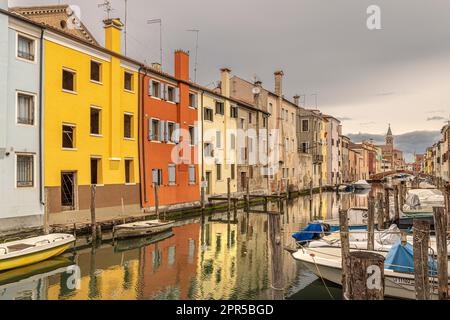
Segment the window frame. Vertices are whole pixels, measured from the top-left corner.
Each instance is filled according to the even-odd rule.
[[[15,152],[15,162],[14,167],[15,165],[14,177],[15,177],[14,181],[15,185],[15,189],[22,189],[20,190],[28,189],[32,189],[36,188],[36,154],[32,153],[21,152],[17,152],[16,154]],[[18,163],[18,157],[20,156],[24,156],[31,157],[32,159],[32,171],[33,169],[32,176],[32,185],[30,186],[19,186],[18,183],[18,168],[19,170]]]
[[[37,94],[29,92],[18,90],[16,90],[16,96],[15,100],[16,108],[16,116],[15,114],[16,121],[16,125],[21,126],[32,127],[36,127],[37,123]],[[31,124],[19,123],[19,95],[29,96],[33,98],[33,124]]]
[[[16,34],[16,44],[15,53],[16,59],[24,62],[36,64],[37,62],[37,39],[33,37],[22,32],[17,31]],[[19,37],[21,37],[32,41],[33,42],[33,46],[34,52],[33,60],[27,59],[19,56]]]
[[[195,165],[189,165],[188,170],[188,183],[189,185],[193,185],[197,184],[197,180],[196,167]],[[191,180],[191,171],[193,168],[193,175],[192,173],[193,180]]]
[[[73,94],[77,94],[77,72],[74,70],[69,68],[63,67],[62,70],[62,91],[68,93]],[[72,74],[73,76],[73,90],[67,89],[64,88],[64,72],[67,72]]]
[[[124,70],[124,74],[123,79],[124,83],[123,84],[123,88],[125,92],[134,93],[135,93],[134,78],[134,71]],[[131,82],[130,80],[131,88],[131,89],[126,88],[126,75],[130,75],[131,77]]]
[[[134,158],[129,157],[125,157],[127,158],[124,158],[124,171],[125,181],[125,185],[136,185],[135,173],[134,166]],[[130,171],[128,174],[129,178],[129,182],[127,182],[127,163],[131,164],[128,167]]]
[[[208,107],[205,107],[204,110],[204,119],[205,121],[214,122],[214,110]],[[208,110],[211,114],[211,118],[210,116],[211,119],[210,119],[206,117],[206,113]]]
[[[61,143],[62,150],[69,151],[75,151],[77,150],[76,137],[76,131],[77,127],[76,124],[64,123],[63,121],[62,126],[62,133],[61,137],[63,138],[64,134],[64,127],[71,127],[72,129],[72,148],[64,147],[64,138],[62,141],[62,145]]]
[[[90,64],[90,80],[91,82],[96,84],[103,85],[103,63],[97,60],[93,59],[91,59]],[[92,79],[92,64],[94,63],[98,65],[99,65],[99,80],[96,80]]]
[[[302,132],[310,132],[310,123],[309,119],[301,119],[301,126]],[[307,123],[307,130],[305,130],[305,128],[304,124]]]
[[[130,112],[124,112],[123,115],[123,125],[124,123],[123,136],[124,140],[135,140],[134,127],[134,114]],[[128,116],[129,117],[131,118],[130,123],[130,137],[128,137],[126,136],[125,125],[125,120]]]
[[[168,185],[171,186],[176,186],[177,184],[176,166],[176,164],[170,163],[168,165]],[[171,168],[173,171],[174,181],[171,181]]]
[[[102,130],[102,108],[97,106],[91,105],[90,108],[90,136],[95,137],[103,137]],[[92,126],[91,117],[91,113],[93,109],[98,111],[99,115],[98,122],[98,129],[99,133],[93,133],[91,132]]]

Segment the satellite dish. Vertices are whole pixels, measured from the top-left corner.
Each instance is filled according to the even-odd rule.
[[[254,87],[252,91],[254,95],[257,95],[261,93],[261,89],[257,87]]]

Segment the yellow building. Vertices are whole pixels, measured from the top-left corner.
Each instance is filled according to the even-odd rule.
[[[201,144],[204,149],[200,148],[199,152],[204,153],[199,155],[200,163],[199,178],[201,182],[203,178],[207,186],[205,192],[206,196],[213,195],[222,195],[227,194],[228,186],[228,178],[231,178],[230,189],[231,193],[235,193],[238,191],[237,170],[237,124],[238,108],[235,102],[229,99],[230,83],[230,69],[222,69],[222,78],[220,90],[220,94],[207,90],[200,92],[201,101],[199,111],[200,131]]]
[[[71,29],[62,22],[69,21],[67,6],[52,6],[47,8],[37,7],[20,12],[27,17],[47,25],[44,35],[44,133],[44,181],[48,213],[89,210],[91,201],[90,186],[97,185],[96,198],[96,207],[109,212],[139,210],[139,159],[138,136],[139,98],[138,76],[139,64],[121,55],[121,32],[123,25],[119,19],[105,20],[105,49],[98,44],[81,23],[82,32],[78,29]]]

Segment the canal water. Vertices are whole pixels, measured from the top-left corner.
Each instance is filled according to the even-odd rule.
[[[84,249],[32,266],[0,274],[0,299],[72,300],[121,299],[133,300],[160,299],[246,299],[253,300],[272,299],[272,294],[268,234],[268,215],[239,211],[235,216],[232,212],[229,221],[227,213],[219,213],[178,222],[171,232],[160,235],[156,238],[142,239],[116,243],[104,243],[97,247]],[[367,196],[346,195],[338,196],[333,192],[312,197],[303,197],[288,201],[282,217],[283,246],[296,246],[291,235],[300,230],[312,220],[338,218],[339,207],[360,206],[367,207]],[[341,299],[341,289],[329,283],[324,283],[291,257],[289,253],[283,252],[283,271],[286,299]],[[269,210],[277,210],[275,203]]]

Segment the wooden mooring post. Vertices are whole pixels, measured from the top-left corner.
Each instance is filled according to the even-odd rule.
[[[447,216],[443,207],[433,207],[434,212],[434,216],[436,236],[437,255],[438,273],[438,292],[439,300],[448,300],[448,267],[447,244],[447,231],[448,227],[447,222]]]
[[[97,239],[97,232],[96,213],[96,185],[91,185],[91,203],[90,207],[91,215],[91,226],[92,242],[95,242]]]
[[[368,237],[367,250],[372,251],[374,250],[374,245],[375,239],[374,235],[375,219],[375,200],[373,196],[369,196],[368,201]]]
[[[397,184],[394,188],[394,202],[395,218],[395,222],[397,225],[398,226],[400,222],[400,211],[399,194],[399,187]]]
[[[384,263],[385,259],[382,255],[371,252],[357,251],[349,254],[349,269],[348,294],[349,300],[384,300],[384,292],[385,288],[384,277]]]
[[[227,178],[227,200],[228,210],[228,214],[230,214],[231,210],[231,178]]]
[[[250,179],[248,176],[246,179],[246,206],[247,212],[250,212]]]
[[[386,227],[390,220],[390,193],[388,188],[385,188],[385,192],[384,195],[385,199],[384,210],[385,208],[384,215],[384,219],[385,227]]]
[[[342,276],[343,300],[349,300],[348,289],[349,263],[350,263],[349,259],[350,249],[349,238],[348,217],[348,213],[344,210],[340,210],[339,213],[340,232],[341,244],[342,269]]]
[[[158,189],[159,187],[157,183],[154,183],[155,200],[155,211],[158,221],[160,217],[159,214],[159,198]]]
[[[384,218],[383,199],[383,195],[380,191],[378,194],[377,192],[377,210],[378,230],[384,230]]]
[[[275,213],[269,213],[268,216],[270,245],[271,251],[272,278],[272,296],[273,300],[282,300],[284,299],[283,260],[283,250],[281,232],[281,214]]]
[[[429,274],[428,265],[428,250],[430,235],[430,225],[428,221],[418,219],[414,219],[413,226],[413,236],[414,268],[415,282],[416,300],[428,300],[430,297]]]

